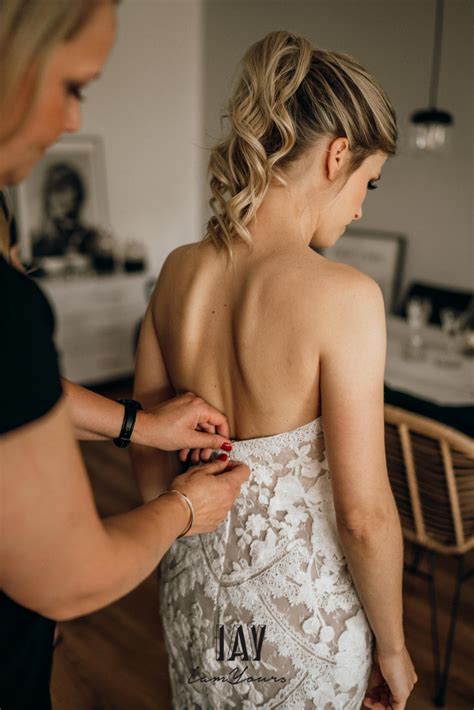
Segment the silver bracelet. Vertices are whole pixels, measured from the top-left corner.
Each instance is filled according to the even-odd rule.
[[[184,536],[191,528],[194,522],[194,518],[195,514],[193,505],[191,501],[188,496],[180,491],[173,489],[166,491],[158,496],[158,498],[168,494],[176,494],[180,496],[186,503],[189,509],[190,514],[188,522],[185,528],[181,534],[177,536],[177,540],[178,539]]]

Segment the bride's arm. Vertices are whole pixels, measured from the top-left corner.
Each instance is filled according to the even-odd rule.
[[[145,315],[141,328],[136,358],[133,397],[139,401],[145,409],[154,407],[174,397],[175,393],[171,386],[162,355],[153,321],[152,300]],[[167,489],[169,484],[180,468],[178,458],[176,453],[132,443],[130,447],[130,453],[132,464],[138,487],[144,501],[148,502]]]
[[[381,291],[374,281],[352,269],[344,269],[331,302],[331,326],[325,334],[321,358],[321,386],[323,423],[339,533],[355,585],[376,638],[379,651],[386,653],[400,653],[405,645],[402,619],[402,586],[403,542],[398,514],[387,473],[384,436],[384,404],[383,393],[386,340],[385,312]]]

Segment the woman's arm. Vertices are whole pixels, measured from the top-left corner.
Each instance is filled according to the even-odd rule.
[[[130,512],[100,520],[96,510],[88,480],[68,416],[66,402],[62,399],[45,417],[0,436],[0,489],[1,493],[0,526],[0,588],[18,602],[49,617],[60,620],[91,612],[115,600],[132,589],[151,573],[174,540],[186,526],[189,514],[186,504],[179,496],[168,495]],[[190,532],[212,531],[222,521],[248,475],[248,471],[243,465],[225,474],[226,463],[218,461],[182,475],[178,486],[194,503],[197,521]]]
[[[123,405],[76,384],[64,378],[61,379],[63,391],[66,396],[66,402],[77,440],[107,440],[118,436],[122,425],[124,410]]]
[[[403,544],[399,518],[388,477],[385,457],[383,391],[386,339],[385,313],[382,294],[376,282],[348,267],[340,272],[341,283],[334,282],[335,291],[331,300],[331,330],[324,334],[324,345],[321,355],[321,380],[322,412],[328,461],[333,489],[338,528],[353,579],[381,652],[390,653],[402,651],[405,645],[402,618],[402,590]]]
[[[59,619],[84,613],[113,601],[130,590],[149,574],[187,523],[187,510],[178,497],[168,496],[147,507],[101,521],[97,513],[88,480],[68,418],[64,399],[47,415],[0,438],[2,498],[2,528],[1,545],[2,573],[0,584],[7,593],[19,602],[48,616]]]
[[[148,404],[140,400],[145,410],[137,412],[136,420],[131,440],[140,445],[157,448],[168,451],[191,447],[200,441],[202,447],[217,449],[228,442],[228,428],[225,416],[213,407],[191,393],[176,398],[170,390],[169,401],[157,400],[150,399]],[[62,384],[70,417],[74,427],[76,438],[80,440],[105,440],[117,437],[121,429],[124,413],[124,405],[62,378]],[[217,434],[212,434],[196,431],[198,421],[203,426],[216,426]]]

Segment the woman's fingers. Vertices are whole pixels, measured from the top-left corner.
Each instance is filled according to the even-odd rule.
[[[227,469],[228,463],[227,461],[222,461],[217,459],[213,461],[200,466],[197,470],[207,475],[214,475],[222,473]]]
[[[215,434],[216,432],[216,426],[208,422],[204,422],[204,423],[198,425],[197,430],[199,431],[203,431],[208,433]]]
[[[213,454],[215,449],[209,448],[202,448],[200,451],[200,461],[204,462],[208,462]],[[203,423],[205,424],[199,425],[199,429],[206,432],[210,434],[216,434],[216,425],[209,423]]]
[[[226,461],[230,455],[221,450],[217,451],[215,449],[207,448],[203,448],[187,449],[181,449],[178,455],[179,459],[182,463],[189,463],[195,465],[201,462],[206,463],[217,458],[220,460]]]
[[[231,438],[230,437],[230,428],[227,419],[225,419],[224,423],[220,425],[216,425],[216,432],[227,439]]]
[[[214,431],[223,437],[228,439],[230,435],[229,425],[226,416],[221,412],[210,405],[209,405],[201,412],[199,419],[199,424],[202,428],[204,424],[209,424],[214,427]]]
[[[182,463],[186,463],[187,460],[190,452],[190,449],[188,448],[184,449],[181,449],[179,453],[179,459]]]
[[[201,462],[200,461],[200,456],[201,450],[199,449],[193,449],[191,453],[191,463],[192,463],[196,465]]]
[[[201,450],[201,456],[200,454],[201,461],[206,462],[208,462],[211,458],[212,454],[215,453],[213,449],[206,448]]]
[[[217,433],[207,433],[209,432],[195,430],[194,432],[190,432],[188,438],[188,443],[191,449],[197,448],[201,449],[210,448],[214,450],[222,449],[223,451],[228,452],[233,448],[228,438],[226,438]]]

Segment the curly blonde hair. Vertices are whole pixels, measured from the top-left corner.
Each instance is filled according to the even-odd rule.
[[[392,156],[396,151],[397,132],[395,111],[385,91],[355,59],[346,54],[313,48],[308,40],[286,31],[276,31],[268,34],[249,49],[243,57],[241,71],[225,115],[230,124],[229,135],[212,149],[209,162],[211,197],[209,202],[213,215],[209,221],[204,239],[212,241],[218,248],[225,247],[230,255],[236,237],[251,245],[251,237],[248,226],[255,216],[273,178],[284,184],[283,169],[297,159],[322,136],[344,137],[348,139],[351,156],[347,177],[361,165],[365,158],[378,151]]]

